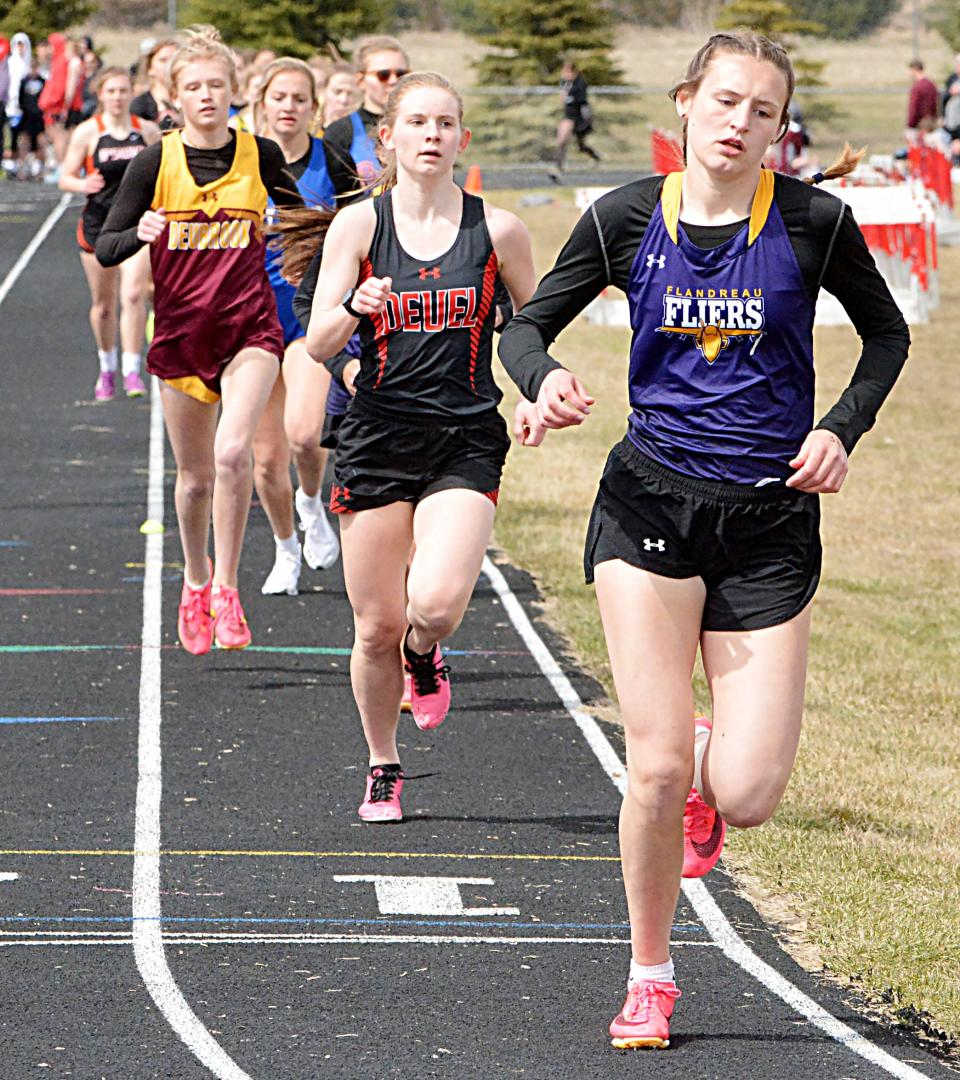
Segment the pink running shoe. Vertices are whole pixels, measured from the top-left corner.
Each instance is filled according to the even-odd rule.
[[[404,674],[404,682],[403,693],[400,705],[400,711],[403,713],[410,713],[412,710],[411,700],[412,696],[412,679],[410,673],[405,671]]]
[[[366,790],[364,799],[358,810],[359,816],[365,821],[378,823],[402,821],[403,815],[400,801],[404,780],[404,775],[398,764],[372,766],[366,779]]]
[[[139,373],[135,371],[133,371],[124,376],[124,388],[126,396],[130,398],[144,396],[146,392],[146,387]]]
[[[676,1000],[680,998],[681,992],[673,982],[644,981],[634,984],[629,990],[623,1008],[610,1024],[609,1029],[613,1047],[620,1049],[647,1048],[665,1048],[669,1046],[669,1023]]]
[[[720,857],[726,833],[726,824],[716,810],[705,803],[696,788],[692,787],[686,801],[683,823],[684,831],[684,853],[682,878],[697,878],[705,876],[714,866]],[[696,731],[710,730],[713,724],[704,717],[697,717],[695,721]]]
[[[96,383],[94,394],[95,400],[100,401],[110,400],[114,397],[116,385],[116,373],[105,371],[100,374]]]
[[[412,653],[404,641],[405,670],[409,673],[411,681],[411,710],[416,724],[422,730],[434,729],[442,724],[449,710],[451,695],[448,677],[449,667],[444,665],[439,643],[435,644],[429,654],[423,655]]]
[[[232,650],[243,649],[251,643],[252,636],[241,605],[237,589],[221,586],[212,594],[212,606],[214,639],[218,648]]]
[[[182,589],[178,613],[178,632],[180,641],[185,650],[194,655],[204,655],[211,650],[213,639],[213,620],[211,608],[212,575],[206,585],[198,589],[190,588],[185,579]]]

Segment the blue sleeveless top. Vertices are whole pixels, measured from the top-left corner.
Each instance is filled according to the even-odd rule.
[[[629,374],[630,417],[627,437],[647,456],[680,473],[709,480],[753,485],[793,474],[788,464],[813,426],[814,392],[812,333],[815,305],[809,297],[781,215],[773,200],[774,176],[762,169],[749,223],[725,243],[706,251],[690,242],[679,221],[682,172],[669,175],[630,271],[627,290],[633,332]]]
[[[328,172],[322,139],[311,137],[311,152],[307,168],[296,182],[297,189],[308,206],[322,207],[333,209],[335,205],[335,189]],[[297,289],[283,278],[280,271],[282,263],[280,252],[274,249],[268,243],[265,260],[266,269],[271,284],[276,292],[289,292],[291,298]],[[274,220],[276,213],[275,205],[269,197],[266,218],[268,222]]]
[[[350,153],[357,168],[358,175],[363,183],[367,183],[375,178],[380,172],[382,167],[377,154],[375,141],[368,134],[358,111],[350,114],[353,131],[353,138],[350,148]]]

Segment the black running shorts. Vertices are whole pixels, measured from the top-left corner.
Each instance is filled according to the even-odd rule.
[[[596,564],[616,559],[650,572],[672,578],[702,577],[707,590],[702,626],[703,630],[728,631],[754,630],[783,623],[800,613],[813,597],[819,582],[822,552],[819,535],[819,497],[787,488],[781,483],[757,487],[708,481],[682,475],[646,457],[625,437],[609,454],[589,523],[584,558],[586,581],[592,583]]]
[[[369,411],[355,400],[339,427],[330,510],[341,513],[370,509],[401,501],[416,503],[440,490],[465,489],[482,493],[496,505],[502,471],[510,441],[504,419],[493,409],[467,423],[450,425],[430,419],[407,420]]]

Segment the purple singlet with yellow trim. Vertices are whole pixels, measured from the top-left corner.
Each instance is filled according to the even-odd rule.
[[[690,243],[679,220],[682,173],[670,174],[631,269],[627,292],[633,331],[630,358],[629,389],[631,407],[628,437],[644,454],[682,474],[716,481],[749,484],[784,478],[793,473],[788,464],[813,426],[814,384],[812,337],[814,310],[782,218],[773,198],[773,173],[762,170],[749,224],[720,246],[707,250]]]

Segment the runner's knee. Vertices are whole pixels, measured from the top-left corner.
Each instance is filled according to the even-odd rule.
[[[408,621],[421,635],[434,641],[439,641],[451,635],[458,627],[464,615],[458,602],[440,594],[430,595],[410,596],[407,609]]]
[[[215,476],[212,471],[198,470],[179,470],[177,478],[177,492],[179,496],[192,500],[202,500],[212,498]]]
[[[305,424],[297,424],[287,429],[286,434],[292,453],[297,457],[311,453],[320,453],[319,441],[320,437],[320,429],[313,425]]]
[[[251,448],[245,440],[226,439],[216,445],[215,454],[216,472],[218,476],[238,476],[251,467]]]
[[[405,629],[404,620],[377,613],[368,615],[356,615],[355,620],[355,636],[354,647],[366,655],[372,657],[387,655],[394,651],[399,658],[400,643]]]
[[[627,798],[648,810],[657,812],[682,805],[691,787],[693,771],[692,746],[690,755],[678,753],[664,753],[644,755],[638,759],[631,755],[628,766],[628,783]]]
[[[773,814],[782,796],[783,790],[779,786],[774,788],[770,785],[762,785],[755,788],[736,791],[727,791],[711,779],[716,810],[728,825],[738,828],[752,828],[764,824]]]

